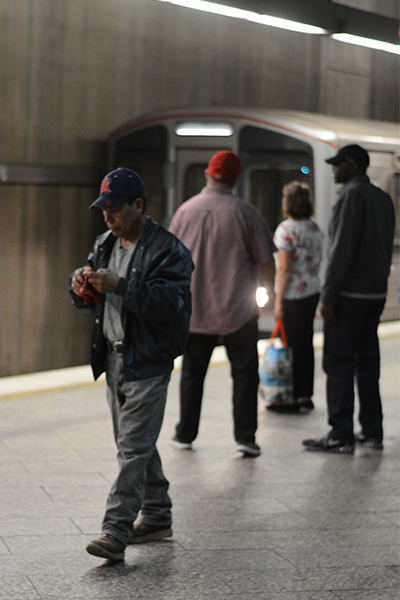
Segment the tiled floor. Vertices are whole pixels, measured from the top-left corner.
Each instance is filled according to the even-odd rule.
[[[321,355],[317,352],[315,411],[307,415],[271,415],[260,403],[258,440],[263,454],[255,460],[236,457],[232,435],[229,368],[225,365],[209,368],[200,433],[192,452],[177,450],[168,443],[178,414],[178,373],[173,373],[165,421],[159,445],[174,504],[174,539],[127,549],[125,562],[113,566],[84,552],[86,543],[99,533],[106,495],[116,472],[115,452],[103,384],[0,401],[0,599],[9,600],[160,600],[336,600],[399,600],[399,338],[382,339],[382,393],[384,401],[386,439],[384,453],[358,448],[354,456],[324,455],[303,451],[300,440],[327,432],[323,376],[320,369]]]

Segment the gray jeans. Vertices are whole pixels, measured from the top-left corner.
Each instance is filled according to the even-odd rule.
[[[112,535],[123,542],[133,534],[133,522],[137,519],[150,524],[171,525],[171,504],[168,492],[169,484],[163,473],[161,462],[156,446],[163,419],[170,374],[137,381],[126,382],[124,378],[122,357],[111,351],[108,356],[106,365],[107,397],[111,412],[115,439],[118,451],[119,473],[111,488],[106,504],[106,510],[101,531]]]

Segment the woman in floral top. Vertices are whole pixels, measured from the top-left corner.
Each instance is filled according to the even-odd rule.
[[[312,401],[314,373],[313,323],[321,288],[318,274],[320,265],[323,235],[315,221],[310,218],[314,212],[308,185],[294,180],[283,188],[282,211],[285,220],[280,223],[274,235],[274,241],[278,251],[275,256],[276,260],[275,301],[274,313],[276,318],[282,317],[289,346],[292,348],[293,366],[292,370],[294,405],[272,405],[267,408],[278,410],[302,410],[315,408]]]

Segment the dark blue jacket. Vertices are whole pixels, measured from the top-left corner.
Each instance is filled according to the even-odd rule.
[[[190,252],[175,236],[147,217],[144,229],[135,249],[129,267],[129,277],[120,279],[115,293],[123,297],[123,307],[121,318],[125,333],[123,355],[125,380],[129,381],[145,379],[171,372],[174,358],[183,353],[189,330],[189,323],[191,312],[190,282],[193,265]],[[107,341],[103,334],[104,295],[101,295],[100,307],[93,302],[85,306],[83,299],[72,292],[70,279],[69,288],[73,303],[78,308],[90,311],[94,316],[91,349],[91,364],[95,380],[105,371],[105,360],[108,352]],[[107,268],[112,249],[117,239],[110,231],[98,236],[86,263],[96,271],[100,268]]]

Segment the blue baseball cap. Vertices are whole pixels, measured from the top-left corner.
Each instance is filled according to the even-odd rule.
[[[100,195],[96,201],[89,208],[98,207],[104,210],[108,210],[116,208],[125,202],[130,198],[143,198],[145,194],[145,188],[143,182],[137,173],[127,168],[118,168],[105,176],[101,184],[100,191]]]

